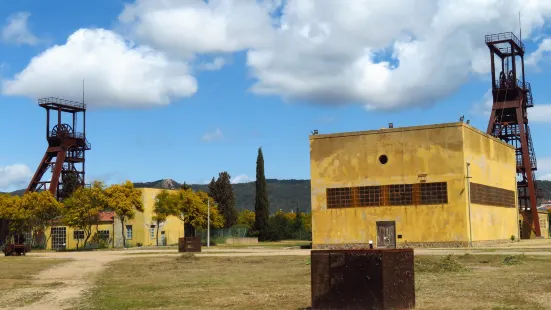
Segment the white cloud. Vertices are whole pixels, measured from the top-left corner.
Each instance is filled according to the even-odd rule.
[[[492,110],[493,102],[493,97],[491,88],[486,91],[483,97],[480,101],[474,103],[470,112],[474,115],[477,116],[489,117]]]
[[[202,140],[206,142],[209,142],[222,139],[223,137],[223,135],[220,129],[216,129],[216,130],[212,132],[208,132],[203,135]]]
[[[29,167],[23,164],[16,164],[12,165],[0,167],[0,190],[6,191],[19,189],[26,186],[32,176],[32,172]]]
[[[30,13],[26,12],[20,12],[12,14],[8,17],[6,25],[3,28],[1,33],[3,41],[19,44],[35,45],[38,44],[39,40],[30,30],[28,26],[28,18],[30,17]]]
[[[338,0],[247,0],[136,0],[126,6],[119,16],[117,29],[124,36],[163,52],[158,52],[145,47],[135,47],[108,30],[78,30],[63,46],[56,46],[35,58],[15,80],[15,84],[5,84],[4,92],[34,96],[58,94],[79,99],[79,81],[83,78],[89,80],[92,87],[88,93],[94,95],[99,106],[109,104],[123,106],[167,104],[171,99],[189,96],[197,91],[196,80],[188,74],[187,64],[171,60],[193,61],[198,54],[221,54],[245,51],[250,72],[255,81],[251,89],[254,93],[278,95],[285,100],[300,100],[325,104],[359,103],[370,109],[388,109],[429,105],[453,93],[473,75],[487,76],[489,69],[489,54],[484,42],[484,35],[506,31],[517,32],[518,12],[522,13],[523,39],[530,40],[531,36],[541,36],[541,30],[551,16],[551,0],[467,0],[459,1],[437,0]],[[537,64],[549,49],[547,39],[542,41],[538,50],[527,58],[529,62]],[[215,70],[224,65],[223,58],[215,58],[214,63],[196,66],[204,70]]]
[[[531,65],[537,67],[538,64],[546,55],[547,57],[551,55],[551,38],[546,38],[540,42],[538,47],[537,50],[532,53],[527,57],[526,58],[525,64]]]
[[[231,183],[235,184],[240,183],[245,183],[254,181],[256,180],[252,178],[247,175],[243,174],[239,174],[241,175],[238,175],[232,179]]]
[[[528,109],[528,113],[529,121],[535,123],[551,123],[551,104],[538,104],[536,103],[533,107]],[[489,117],[492,109],[493,102],[493,98],[492,93],[490,88],[484,95],[481,100],[473,104],[472,108],[470,112],[474,115],[484,117]],[[550,167],[550,173],[551,171],[551,165]]]
[[[522,10],[524,38],[528,38],[532,30],[543,26],[545,19],[551,17],[551,2],[546,0],[484,1],[473,0],[455,1],[394,0],[390,1],[351,0],[332,1],[290,0],[282,17],[282,27],[272,45],[267,48],[254,49],[248,53],[248,62],[258,80],[252,90],[258,93],[277,94],[290,98],[335,102],[361,102],[368,108],[398,108],[416,105],[427,105],[454,92],[473,74],[487,73],[489,69],[489,52],[484,43],[484,35],[504,31],[517,31],[510,26],[517,24],[518,11]]]
[[[275,94],[287,99],[296,99],[321,103],[341,103],[358,102],[372,109],[388,109],[430,104],[454,92],[473,74],[487,74],[489,70],[488,50],[484,43],[484,35],[506,31],[517,31],[518,11],[522,12],[524,38],[530,38],[531,33],[540,29],[551,15],[551,1],[545,0],[466,0],[462,1],[390,0],[385,1],[363,0],[287,0],[279,15],[273,12],[283,1],[191,0],[139,0],[126,7],[118,19],[123,28],[134,37],[174,55],[191,58],[197,53],[213,53],[247,51],[247,63],[256,82],[251,90],[260,94]]]
[[[215,71],[221,69],[226,63],[225,59],[222,57],[216,57],[212,62],[206,63],[199,65],[199,69],[201,70],[210,71]]]
[[[170,60],[162,53],[145,46],[134,46],[112,31],[101,29],[80,29],[71,35],[64,45],[56,45],[33,58],[25,69],[19,73],[11,80],[3,80],[2,89],[4,95],[21,95],[33,98],[55,96],[78,101],[81,97],[81,80],[85,79],[86,101],[90,106],[142,107],[169,104],[172,99],[192,96],[197,90],[197,83],[194,77],[189,75],[187,64]]]
[[[537,159],[538,170],[536,174],[536,178],[539,180],[551,180],[551,157],[543,157]]]
[[[273,33],[271,25],[271,20],[268,14],[269,10],[274,8],[268,0],[268,6],[259,4],[255,1],[229,0],[212,0],[208,2],[201,0],[137,0],[132,4],[126,5],[124,10],[119,17],[119,21],[123,28],[131,35],[151,45],[185,57],[193,57],[194,53],[232,52],[270,44]]]
[[[530,122],[545,123],[551,123],[551,104],[538,104],[536,103],[532,108],[528,109],[528,114],[529,120]]]

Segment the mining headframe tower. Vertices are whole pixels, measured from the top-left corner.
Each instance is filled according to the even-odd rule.
[[[91,146],[86,137],[86,105],[82,103],[51,97],[38,100],[39,106],[46,110],[46,136],[48,143],[47,149],[26,191],[29,192],[48,190],[60,201],[64,198],[64,180],[68,180],[70,175],[76,178],[77,186],[85,186],[85,151],[90,150]],[[77,130],[79,114],[81,114],[82,123],[81,125],[82,131],[78,132]],[[69,116],[71,120],[71,124],[63,123],[64,116]],[[45,178],[45,174],[49,169],[51,172],[51,179]],[[52,112],[54,113],[54,122],[50,121]]]
[[[487,133],[500,139],[513,146],[516,150],[517,184],[519,207],[523,220],[537,237],[541,237],[537,206],[536,207],[537,191],[535,173],[537,166],[536,158],[530,132],[527,109],[534,106],[531,85],[525,79],[524,61],[525,47],[521,40],[511,32],[496,34],[486,35],[485,41],[490,51],[491,59],[491,66],[493,105],[488,126]],[[498,64],[496,69],[496,55]],[[517,69],[521,70],[520,75]]]

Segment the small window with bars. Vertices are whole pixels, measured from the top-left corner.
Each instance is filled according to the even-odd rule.
[[[99,230],[98,232],[98,236],[100,240],[108,240],[110,235],[110,234],[109,230]]]
[[[84,238],[84,231],[82,230],[75,230],[73,233],[73,239],[76,240],[84,240],[85,236]]]
[[[153,225],[150,225],[149,233],[150,239],[155,239],[155,227],[157,226]]]

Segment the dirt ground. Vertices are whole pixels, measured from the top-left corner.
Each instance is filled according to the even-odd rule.
[[[143,255],[160,257],[167,256],[175,256],[179,255],[176,249],[161,249],[152,248],[148,249],[131,249],[111,251],[71,252],[32,252],[27,255],[33,258],[48,258],[67,259],[71,261],[39,272],[31,278],[33,283],[57,283],[50,288],[46,287],[43,296],[34,302],[19,308],[11,308],[6,304],[4,309],[69,309],[74,305],[70,304],[88,290],[93,287],[96,275],[104,270],[109,263],[124,259],[144,257]],[[527,240],[494,247],[465,249],[415,249],[415,255],[445,255],[449,254],[460,255],[467,253],[475,255],[515,255],[529,252],[530,255],[545,256],[551,256],[551,240]],[[310,250],[305,250],[292,248],[270,249],[264,247],[236,248],[229,248],[219,249],[213,247],[208,249],[203,247],[203,252],[196,256],[236,257],[289,256],[310,256]],[[13,298],[21,297],[29,293],[29,287],[9,291]]]

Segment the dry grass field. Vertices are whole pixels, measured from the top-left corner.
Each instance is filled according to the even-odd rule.
[[[42,271],[60,264],[66,263],[69,260],[59,259],[19,257],[8,257],[0,256],[0,307],[20,307],[34,302],[47,294],[47,289],[50,289],[61,283],[51,282],[46,282],[35,279],[35,275]]]
[[[89,292],[79,308],[92,309],[299,309],[310,307],[310,272],[309,257],[289,256],[267,257],[154,257],[145,255],[112,262],[97,280],[97,286]],[[551,309],[551,260],[547,257],[488,255],[466,255],[456,256],[415,256],[417,309]]]

